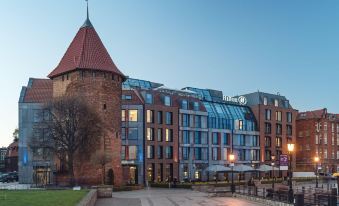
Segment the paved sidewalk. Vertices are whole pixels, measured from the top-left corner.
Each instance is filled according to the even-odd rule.
[[[189,190],[179,189],[145,189],[143,190],[127,192],[121,192],[113,193],[113,198],[107,199],[98,199],[96,206],[255,206],[260,204],[240,199],[233,198],[227,197],[209,197],[208,194]]]

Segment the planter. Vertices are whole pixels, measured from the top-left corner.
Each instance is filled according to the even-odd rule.
[[[112,198],[113,186],[109,186],[104,185],[100,186],[96,186],[92,188],[97,189],[97,197],[100,198]]]

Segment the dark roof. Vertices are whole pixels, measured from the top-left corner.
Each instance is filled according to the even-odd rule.
[[[48,79],[40,79],[30,78],[27,87],[23,87],[22,92],[20,99],[20,102],[27,103],[46,103],[52,99],[53,91],[53,87],[52,80]]]
[[[257,91],[252,93],[241,95],[244,96],[245,96],[247,100],[247,105],[251,106],[256,105],[263,104],[264,102],[264,97],[267,97],[268,101],[268,104],[274,104],[274,100],[277,99],[279,102],[279,107],[283,107],[286,108],[286,106],[288,106],[288,108],[293,108],[286,97],[279,94],[274,94]],[[288,101],[288,105],[286,105],[285,104],[286,101]]]
[[[63,74],[69,72],[79,69],[86,69],[104,71],[113,73],[119,75],[125,80],[125,75],[117,68],[106,49],[97,33],[88,18],[79,30],[67,50],[57,67],[48,75],[49,79]]]

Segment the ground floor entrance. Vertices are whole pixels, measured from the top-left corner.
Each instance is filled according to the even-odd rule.
[[[138,170],[139,170],[137,165],[124,165],[123,168],[123,173],[124,179],[127,184],[138,184]]]

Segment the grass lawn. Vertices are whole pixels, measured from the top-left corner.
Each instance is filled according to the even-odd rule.
[[[88,190],[75,191],[69,190],[30,190],[12,191],[4,190],[0,190],[0,206],[73,206],[77,204],[88,192]]]

